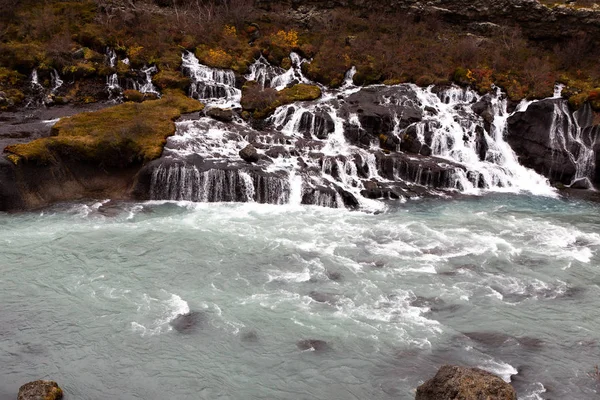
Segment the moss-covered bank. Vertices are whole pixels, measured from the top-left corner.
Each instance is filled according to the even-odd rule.
[[[9,153],[8,157],[14,164],[31,163],[38,165],[48,165],[59,159],[89,163],[106,167],[123,167],[152,160],[160,157],[167,138],[175,132],[174,120],[182,114],[202,110],[203,104],[186,96],[180,91],[166,91],[161,99],[139,103],[129,102],[95,112],[83,113],[67,118],[61,119],[53,128],[51,137],[39,139],[26,144],[19,144],[8,146],[5,151]]]

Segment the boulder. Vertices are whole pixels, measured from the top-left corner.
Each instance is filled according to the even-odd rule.
[[[345,116],[356,115],[360,123],[362,129],[370,135],[376,137],[380,134],[388,135],[393,132],[397,123],[402,130],[416,121],[421,121],[423,117],[423,112],[418,104],[420,104],[415,92],[409,85],[399,85],[381,88],[382,87],[370,87],[364,88],[357,92],[352,94],[346,98],[346,102],[341,106],[341,113]],[[346,131],[346,136],[350,135]]]
[[[435,377],[427,381],[417,388],[416,396],[415,400],[480,400],[517,400],[517,394],[513,387],[494,374],[488,372],[477,368],[472,368],[448,365],[444,365],[438,371]]]
[[[62,399],[63,395],[63,391],[62,390],[55,381],[45,380],[39,380],[27,383],[20,387],[17,400],[55,400]]]
[[[179,315],[171,321],[170,320],[170,324],[177,332],[184,333],[190,333],[194,331],[198,325],[202,323],[205,318],[204,314],[196,311],[192,311],[187,313]]]
[[[249,163],[257,163],[260,157],[256,149],[253,145],[249,144],[248,145],[241,150],[240,150],[239,154],[241,158],[245,161]]]
[[[303,134],[308,139],[312,138],[313,135],[320,139],[326,139],[330,133],[333,133],[335,129],[334,121],[328,113],[323,111],[312,112],[306,111],[301,116],[298,131]]]
[[[545,99],[532,103],[525,111],[515,113],[509,117],[507,123],[506,140],[519,157],[519,161],[525,166],[533,169],[553,181],[565,184],[570,184],[576,172],[576,156],[579,152],[580,144],[571,140],[569,132],[575,128],[575,122],[568,108],[566,100],[560,99]]]
[[[225,108],[212,107],[206,111],[206,115],[216,120],[224,122],[231,122],[233,119],[233,110],[229,108],[223,109]]]

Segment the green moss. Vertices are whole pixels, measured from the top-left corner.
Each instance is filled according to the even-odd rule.
[[[197,101],[189,98],[179,91],[165,91],[163,98],[142,103],[126,103],[94,112],[83,113],[67,118],[62,119],[53,126],[51,137],[39,139],[26,144],[9,145],[5,151],[11,155],[10,159],[15,163],[25,162],[43,165],[51,163],[58,158],[65,158],[105,166],[122,167],[155,159],[160,156],[167,137],[175,132],[174,120],[184,113],[202,110],[203,105]]]

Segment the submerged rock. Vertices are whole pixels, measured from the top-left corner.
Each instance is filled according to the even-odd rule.
[[[297,342],[297,346],[300,350],[307,351],[307,350],[320,352],[325,351],[329,349],[329,345],[325,341],[316,339],[305,339]]]
[[[316,291],[310,291],[309,296],[315,301],[321,303],[328,303],[332,304],[335,303],[336,299],[334,295],[327,293],[320,292]]]
[[[191,311],[185,314],[181,314],[171,321],[170,324],[177,332],[184,333],[190,333],[194,331],[197,327],[204,319],[204,315],[200,312],[195,311]]]
[[[62,390],[55,381],[45,380],[39,380],[27,383],[20,387],[17,400],[57,400],[63,398],[63,392]]]
[[[438,371],[435,377],[427,381],[417,388],[416,396],[415,400],[479,400],[517,400],[517,394],[513,387],[494,374],[488,372],[477,368],[472,368],[448,365],[444,365]]]

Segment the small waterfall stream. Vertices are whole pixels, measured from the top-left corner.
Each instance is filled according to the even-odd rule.
[[[553,196],[554,192],[546,178],[520,164],[516,155],[504,138],[509,115],[506,99],[501,90],[482,96],[471,90],[453,86],[445,88],[421,88],[411,84],[358,87],[352,83],[353,69],[347,72],[344,86],[334,90],[321,86],[322,98],[311,102],[299,102],[279,107],[258,129],[240,119],[226,124],[207,117],[177,123],[177,134],[169,139],[162,159],[152,165],[150,195],[152,199],[204,201],[246,201],[313,204],[322,206],[377,209],[383,206],[377,199],[407,199],[453,191],[475,194],[485,191],[522,191]],[[232,71],[211,68],[201,64],[191,52],[182,55],[184,73],[192,79],[190,96],[205,102],[208,107],[240,107],[241,92]],[[262,56],[251,65],[245,79],[257,81],[261,86],[282,89],[297,83],[311,83],[301,73],[301,64],[307,61],[292,53],[290,70],[271,66]],[[570,132],[562,132],[559,126],[570,115],[558,113],[554,133],[571,141],[581,143],[581,130],[573,120],[566,125]],[[577,153],[578,177],[588,177],[593,167],[593,154],[586,150]],[[244,162],[238,153],[249,144],[256,148],[260,161],[254,165]],[[517,110],[524,111],[529,104],[523,104]]]

